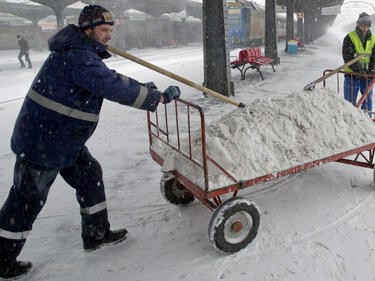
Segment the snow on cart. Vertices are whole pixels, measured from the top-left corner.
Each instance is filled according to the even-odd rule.
[[[153,114],[148,111],[148,125],[151,157],[162,166],[161,191],[164,197],[173,204],[187,204],[196,198],[210,209],[214,211],[208,228],[209,240],[220,251],[232,253],[243,249],[256,237],[260,223],[260,212],[255,203],[237,196],[240,190],[249,187],[310,168],[334,161],[370,168],[374,168],[373,161],[375,145],[375,124],[367,114],[353,106],[337,93],[325,88],[321,88],[311,92],[293,93],[285,97],[264,98],[255,100],[244,108],[238,108],[210,124],[205,124],[205,115],[200,107],[179,98],[172,106],[166,106]],[[230,199],[223,201],[224,194],[232,195]]]

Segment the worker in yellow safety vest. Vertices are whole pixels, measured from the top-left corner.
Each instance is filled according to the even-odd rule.
[[[356,105],[358,90],[363,94],[373,78],[366,75],[369,74],[375,74],[375,35],[371,33],[371,18],[367,13],[363,12],[359,16],[355,30],[346,35],[343,41],[342,52],[343,58],[345,63],[350,61],[360,54],[364,54],[367,55],[359,60],[359,61],[344,69],[345,72],[349,73],[345,75],[344,86],[344,98]],[[363,102],[361,108],[365,110],[372,111],[372,88],[368,94],[367,98]],[[359,75],[348,74],[351,73],[350,72],[359,73]],[[370,117],[372,116],[370,112]]]

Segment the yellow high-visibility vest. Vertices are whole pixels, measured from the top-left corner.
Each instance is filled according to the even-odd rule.
[[[366,48],[364,49],[363,45],[356,31],[349,32],[349,36],[355,47],[356,52],[356,56],[363,54],[367,55],[359,60],[360,64],[361,62],[362,67],[364,70],[368,70],[368,66],[370,61],[370,57],[372,53],[372,50],[375,44],[375,35],[371,33],[371,39],[366,41]],[[346,72],[354,72],[349,68],[351,67],[347,67],[343,69]]]

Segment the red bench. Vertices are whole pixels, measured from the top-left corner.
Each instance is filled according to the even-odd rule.
[[[304,42],[300,39],[302,38],[296,37],[295,39],[297,43],[297,48],[302,50],[303,52],[304,50]]]
[[[275,72],[274,63],[273,65],[274,60],[273,59],[266,56],[262,56],[261,53],[261,48],[257,47],[252,47],[254,48],[245,49],[240,51],[238,59],[232,62],[231,63],[231,68],[234,69],[238,69],[241,73],[241,80],[244,80],[245,78],[246,71],[251,68],[252,69],[256,69],[260,75],[263,81],[265,79],[264,78],[260,70],[260,66],[266,65],[270,64],[271,65],[274,72]]]

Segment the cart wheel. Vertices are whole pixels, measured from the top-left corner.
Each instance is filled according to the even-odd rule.
[[[184,205],[189,203],[193,201],[194,200],[194,196],[177,180],[174,176],[169,173],[165,173],[161,179],[160,186],[161,193],[164,198],[171,203],[178,205],[180,204]]]
[[[232,253],[236,252],[244,248],[256,237],[260,223],[260,214],[258,208],[252,203],[242,198],[231,198],[220,205],[214,212],[208,227],[208,231],[210,242],[220,251]]]

